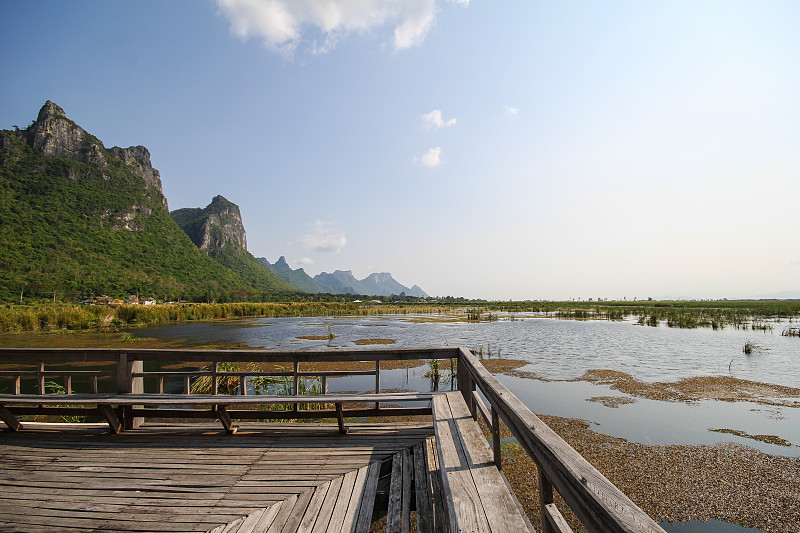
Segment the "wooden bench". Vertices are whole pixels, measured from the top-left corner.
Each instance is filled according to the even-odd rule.
[[[119,433],[124,427],[120,417],[123,408],[130,408],[126,416],[184,417],[188,416],[218,419],[229,434],[235,433],[237,429],[227,408],[232,405],[331,404],[335,406],[335,411],[284,411],[285,418],[294,418],[300,413],[319,418],[337,418],[340,433],[346,433],[344,404],[389,402],[430,401],[433,396],[429,393],[382,393],[378,394],[276,395],[258,395],[254,396],[226,395],[144,394],[98,394],[0,395],[0,418],[12,432],[23,428],[12,406],[24,406],[16,410],[21,414],[48,414],[48,406],[70,405],[95,408],[83,414],[96,414],[105,417],[113,433]],[[157,409],[163,406],[211,406],[209,410],[188,412],[180,409]],[[277,411],[268,411],[272,417]],[[257,415],[261,411],[252,411]],[[26,408],[34,405],[34,409]]]
[[[459,391],[434,395],[433,402],[434,425],[444,499],[447,504],[449,526],[452,533],[463,531],[476,532],[518,532],[534,530],[504,477],[494,464],[492,452]]]

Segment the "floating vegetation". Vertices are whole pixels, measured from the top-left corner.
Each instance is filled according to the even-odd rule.
[[[467,321],[472,321],[477,322],[481,320],[481,315],[483,310],[479,308],[468,308],[466,311],[466,317]]]
[[[587,398],[586,401],[600,403],[607,407],[613,408],[617,408],[621,405],[636,403],[636,399],[627,397],[611,396],[599,396],[595,397]]]
[[[298,336],[297,339],[310,340],[332,340],[337,337],[333,332],[329,324],[325,323],[325,326],[327,330],[327,335],[308,335]]]
[[[374,345],[389,344],[393,344],[397,341],[393,339],[371,338],[373,339],[361,339],[354,341],[354,344],[359,345]]]
[[[752,435],[740,430],[726,429],[719,429],[709,428],[709,431],[720,433],[729,434],[770,444],[788,447],[792,445],[790,442],[780,437],[773,435]]]
[[[759,354],[769,349],[768,348],[764,348],[752,341],[749,340],[744,343],[743,352],[747,355]]]
[[[790,328],[786,328],[781,332],[781,336],[792,337],[800,338],[800,328],[796,327],[788,327]]]
[[[492,349],[491,345],[488,345],[485,347],[482,345],[470,347],[470,351],[479,359],[496,357],[500,358],[502,350],[499,348]]]

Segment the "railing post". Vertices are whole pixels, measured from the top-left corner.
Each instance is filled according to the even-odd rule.
[[[469,364],[460,357],[458,360],[457,373],[458,387],[470,411],[473,420],[477,420],[477,412],[473,394],[475,390],[475,383],[470,373],[467,365]]]
[[[293,362],[293,394],[297,396],[299,393],[299,362]],[[296,412],[299,411],[299,403],[294,403],[292,410]]]
[[[491,420],[492,444],[494,461],[498,470],[502,470],[501,442],[500,439],[500,424],[498,412],[493,405],[491,408]]]
[[[14,377],[13,390],[13,394],[16,395],[20,395],[21,391],[21,376],[16,376]]]
[[[540,503],[540,514],[542,525],[542,533],[556,533],[551,524],[548,518],[548,513],[546,509],[547,505],[554,503],[553,493],[553,489],[552,485],[545,475],[541,466],[538,462],[536,462],[538,474],[539,495]]]
[[[117,359],[117,393],[143,394],[143,376],[134,377],[134,373],[143,373],[143,362],[139,360],[130,359],[126,353],[119,353]],[[139,417],[133,418],[130,413],[133,408],[141,408],[144,406],[123,406],[124,429],[136,429],[144,423],[144,417]]]
[[[218,372],[219,362],[215,361],[212,368],[212,388],[211,395],[218,395],[219,379]]]
[[[37,372],[38,390],[38,394],[42,395],[45,394],[45,389],[44,366],[44,362],[40,361],[38,364]]]
[[[380,360],[375,360],[375,393],[378,394],[380,393]],[[375,402],[375,409],[378,410],[380,409],[380,402]]]

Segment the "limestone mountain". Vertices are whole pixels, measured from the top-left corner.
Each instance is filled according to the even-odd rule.
[[[171,215],[176,224],[181,227],[200,250],[222,265],[233,270],[254,286],[267,287],[271,290],[288,292],[297,290],[293,286],[272,273],[256,260],[246,249],[246,234],[238,205],[219,195],[214,197],[209,205],[204,208],[185,208],[172,211]]]
[[[170,213],[173,219],[187,234],[201,250],[210,255],[215,255],[221,253],[228,248],[247,250],[246,235],[239,207],[222,196],[218,195],[214,197],[209,205],[205,208],[186,208],[175,210]]]
[[[312,278],[330,292],[337,294],[347,293],[364,295],[387,296],[404,294],[408,296],[423,297],[429,296],[416,285],[411,290],[395,280],[390,273],[374,273],[361,280],[356,279],[351,271],[338,270],[331,274],[323,272]]]
[[[49,101],[41,108],[35,121],[26,129],[0,130],[0,301],[19,301],[21,296],[65,300],[92,295],[126,296],[135,293],[167,299],[216,300],[268,299],[296,291],[264,270],[266,276],[250,278],[212,259],[198,248],[170,216],[162,191],[160,173],[152,167],[148,150],[142,146],[106,148],[101,141],[68,118],[62,108]]]
[[[364,291],[359,281],[356,279],[351,271],[336,270],[332,273],[322,272],[316,275],[313,279],[334,294],[369,294]]]
[[[285,257],[281,256],[275,264],[270,264],[266,258],[255,258],[260,264],[291,285],[305,292],[314,293],[330,293],[331,291],[320,284],[307,274],[303,268],[291,269],[286,261]]]

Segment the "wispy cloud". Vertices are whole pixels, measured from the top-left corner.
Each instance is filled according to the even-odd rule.
[[[302,257],[296,261],[298,264],[306,266],[312,265],[316,262],[312,259],[307,257]]]
[[[440,165],[441,163],[440,155],[442,150],[441,147],[436,147],[430,149],[421,156],[419,157],[415,157],[414,161],[418,162],[427,167],[432,168]]]
[[[298,243],[305,248],[320,252],[338,252],[346,245],[347,240],[343,231],[333,231],[331,228],[331,223],[317,220],[313,225],[313,232],[300,236]]]
[[[503,107],[503,111],[504,115],[510,118],[517,118],[519,114],[519,109],[508,105],[504,105]]]
[[[260,38],[269,49],[290,55],[302,44],[313,53],[326,53],[333,49],[338,42],[352,32],[365,34],[390,26],[394,26],[392,45],[395,50],[401,50],[421,44],[435,21],[438,11],[435,0],[216,0],[220,10],[230,20],[232,33],[244,39]],[[469,5],[469,0],[449,0],[465,7]]]
[[[441,110],[436,109],[426,114],[422,115],[423,124],[428,129],[439,129],[451,126],[456,123],[456,118],[452,118],[445,121],[443,118]]]

